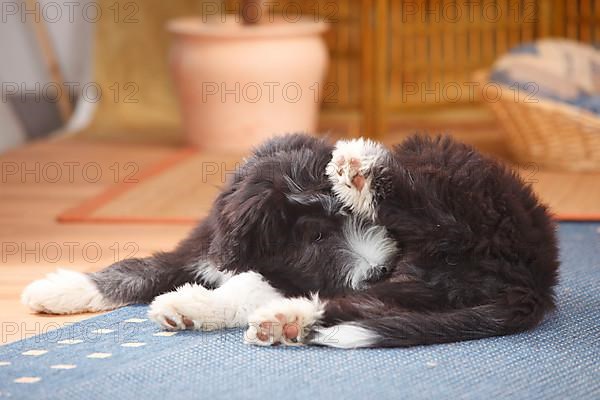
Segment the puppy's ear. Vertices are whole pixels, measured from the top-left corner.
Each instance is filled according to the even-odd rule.
[[[236,247],[239,257],[251,257],[257,255],[263,255],[278,248],[278,243],[285,239],[291,225],[290,221],[293,217],[293,211],[284,193],[276,188],[269,182],[260,181],[249,184],[242,184],[240,188],[230,195],[223,210],[226,228],[230,231],[225,233],[228,238],[229,246]]]
[[[292,193],[286,194],[286,198],[292,208],[299,209],[306,209],[321,210],[328,214],[334,214],[340,205],[334,197],[321,192],[301,192],[299,193]]]

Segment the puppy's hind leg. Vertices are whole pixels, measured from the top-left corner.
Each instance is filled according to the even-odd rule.
[[[32,283],[25,288],[21,297],[22,302],[35,312],[58,314],[64,314],[110,310],[125,305],[137,303],[149,303],[158,295],[171,291],[186,283],[198,283],[211,288],[217,287],[227,280],[232,274],[221,270],[208,259],[206,250],[209,246],[212,224],[211,219],[207,218],[172,252],[160,252],[150,257],[123,259],[100,271],[88,274],[72,271],[60,270]]]
[[[49,273],[44,279],[37,280],[29,284],[23,291],[21,295],[21,302],[35,312],[53,314],[70,314],[74,313],[102,311],[113,309],[124,304],[104,296],[89,274],[59,268],[56,272]]]
[[[182,268],[178,259],[173,258],[172,253],[161,253],[152,257],[125,259],[95,273],[84,273],[60,269],[55,272],[48,274],[45,278],[33,282],[24,289],[21,296],[21,302],[36,312],[54,314],[67,314],[87,312],[105,311],[129,304],[140,303],[148,303],[156,296],[171,290],[187,282],[193,282],[199,279],[197,271],[187,268]]]

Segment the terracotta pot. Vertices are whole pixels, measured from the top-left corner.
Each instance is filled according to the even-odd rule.
[[[246,151],[252,146],[275,134],[294,132],[315,132],[317,125],[320,96],[323,91],[323,81],[328,64],[328,53],[322,34],[327,28],[327,24],[314,22],[278,23],[246,26],[229,22],[203,22],[198,18],[184,18],[169,22],[168,27],[174,38],[170,53],[170,65],[181,106],[185,135],[189,143],[208,150],[234,152]]]

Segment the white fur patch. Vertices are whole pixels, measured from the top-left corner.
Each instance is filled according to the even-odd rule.
[[[245,326],[248,320],[248,315],[262,305],[282,297],[261,275],[255,272],[246,272],[233,276],[217,289],[209,290],[197,284],[186,284],[174,291],[156,297],[150,306],[149,317],[164,328],[172,330],[192,329],[209,330]]]
[[[320,320],[324,312],[324,303],[319,300],[318,295],[311,298],[289,298],[276,300],[256,310],[248,319],[248,329],[245,334],[244,339],[246,343],[266,346],[281,343],[287,345],[301,345],[312,327]],[[284,334],[284,330],[288,325],[293,325],[295,330],[296,335],[290,338]]]
[[[355,213],[364,217],[373,219],[375,214],[374,196],[371,190],[372,177],[369,171],[381,158],[387,154],[387,149],[381,144],[368,139],[359,138],[350,140],[342,140],[338,141],[332,154],[332,158],[326,168],[326,173],[332,185],[332,190],[341,201]],[[365,177],[364,184],[360,189],[353,184],[353,180],[356,175],[362,175]]]
[[[365,328],[350,324],[340,324],[325,328],[316,328],[317,335],[309,343],[339,348],[348,349],[365,347],[369,347],[376,343],[378,338],[377,334]]]
[[[353,260],[352,264],[348,267],[346,279],[349,286],[355,289],[360,289],[364,281],[369,278],[374,269],[381,268],[389,262],[397,250],[396,242],[387,235],[387,231],[385,227],[377,225],[370,225],[363,221],[351,218],[346,221],[343,232],[349,247]]]
[[[38,312],[56,314],[67,314],[85,312],[90,312],[110,310],[120,306],[123,304],[116,304],[104,298],[89,276],[83,273],[61,269],[55,272],[48,274],[45,279],[38,280],[33,282],[26,287],[22,293],[21,298],[22,303],[34,311]]]
[[[222,285],[234,275],[233,273],[226,271],[222,271],[215,265],[210,261],[204,260],[188,266],[188,268],[192,269],[196,279],[204,281],[209,283],[217,287]]]

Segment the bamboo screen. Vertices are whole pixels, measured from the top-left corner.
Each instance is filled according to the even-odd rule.
[[[323,89],[324,99],[322,117],[324,129],[340,129],[351,135],[363,134],[372,136],[389,131],[389,120],[410,118],[416,115],[436,115],[440,110],[469,109],[474,116],[481,107],[472,99],[476,88],[473,73],[482,68],[487,68],[501,55],[517,44],[545,37],[565,37],[591,43],[600,41],[600,0],[271,0],[270,4],[279,12],[327,21],[332,25],[326,37],[331,53],[330,71]],[[228,0],[226,4],[239,4],[239,0]]]
[[[555,6],[556,10],[553,29],[554,33],[561,36],[590,43],[600,43],[600,0],[555,0]]]
[[[536,0],[514,1],[476,1],[470,4],[462,0],[428,1],[388,1],[387,33],[379,39],[387,41],[383,68],[385,75],[385,101],[392,111],[404,111],[414,107],[441,105],[448,103],[470,102],[468,93],[474,71],[493,63],[499,54],[524,41],[530,41],[539,36],[539,21],[536,17],[538,4]]]

